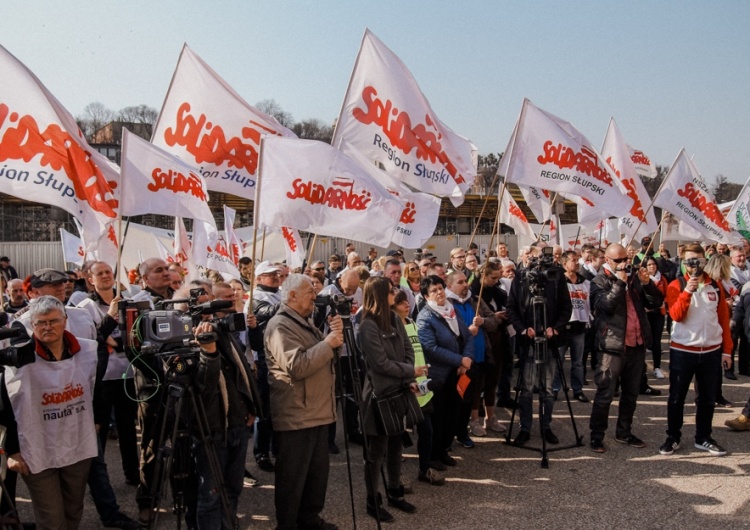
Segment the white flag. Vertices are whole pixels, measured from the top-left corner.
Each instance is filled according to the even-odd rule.
[[[658,174],[656,167],[648,156],[642,151],[636,149],[629,145],[627,147],[631,160],[634,165],[637,174],[646,178],[655,178]]]
[[[224,235],[219,234],[214,226],[206,222],[195,220],[193,224],[193,256],[197,265],[231,275],[236,278],[240,276],[239,271],[234,262]]]
[[[742,188],[726,218],[729,224],[735,228],[745,239],[750,239],[750,177]]]
[[[456,207],[462,203],[466,192],[474,182],[477,163],[476,149],[469,140],[458,135],[439,120],[404,63],[371,32],[366,29],[345,97],[332,144],[337,146],[339,138],[344,138],[369,159],[382,163],[386,171],[416,189],[438,196],[448,196]]]
[[[83,266],[85,259],[85,253],[82,240],[64,229],[60,227],[60,232],[63,254],[63,258],[66,263],[72,263],[78,266]]]
[[[709,240],[719,242],[730,243],[736,240],[736,236],[732,234],[731,228],[695,166],[682,149],[670,169],[658,194],[654,199],[654,205],[662,208],[700,233]]]
[[[391,242],[401,248],[421,248],[434,233],[438,221],[441,201],[438,197],[426,193],[413,191],[396,178],[378,168],[348,142],[342,139],[338,148],[348,156],[365,168],[372,178],[383,185],[391,194],[397,197],[402,201],[403,209]]]
[[[2,46],[0,46],[0,70],[2,77],[0,84],[0,176],[2,180],[2,192],[15,197],[56,206],[70,213],[81,222],[83,238],[88,246],[87,250],[94,250],[99,237],[106,232],[106,224],[117,217],[118,203],[112,192],[119,180],[118,172],[103,156],[88,145],[74,118],[43,85],[36,76]]]
[[[281,230],[285,245],[284,244],[286,255],[286,263],[292,270],[298,267],[302,267],[305,257],[306,251],[299,233],[298,230],[287,227],[282,227]]]
[[[549,219],[548,233],[549,235],[547,240],[550,245],[560,245],[561,235],[561,231],[560,227],[559,218],[557,214],[552,214]]]
[[[223,206],[224,214],[224,225],[225,237],[229,254],[235,267],[239,268],[239,260],[243,252],[242,244],[234,229],[234,222],[236,214],[235,210],[225,205]]]
[[[522,235],[531,239],[537,238],[530,226],[526,216],[511,195],[509,190],[506,189],[502,197],[499,212],[499,222],[510,226],[514,231],[516,235]]]
[[[626,216],[621,216],[619,224],[622,232],[637,239],[654,233],[658,226],[655,216],[652,209],[646,214],[650,199],[646,190],[638,175],[629,150],[614,120],[611,118],[604,141],[601,154],[624,187],[628,196],[632,200],[630,210]],[[600,202],[592,206],[584,204],[579,207],[579,221],[585,223],[587,219],[597,220],[607,218],[611,209]]]
[[[120,197],[122,214],[130,216],[151,213],[174,216],[189,217],[216,225],[208,204],[208,194],[204,180],[190,165],[124,129],[121,172],[123,177]]]
[[[260,138],[266,134],[296,137],[293,132],[279,124],[276,120],[250,105],[207,64],[188,47],[184,45],[167,95],[153,133],[152,143],[178,156],[196,168],[205,179],[209,190],[224,192],[251,199],[254,197]]]
[[[539,223],[543,223],[550,218],[551,212],[551,198],[548,190],[533,188],[535,187],[524,187],[519,184],[519,189],[528,207],[529,207]]]
[[[158,253],[158,257],[165,262],[170,264],[176,262],[174,255],[169,251],[156,234],[153,234],[154,240]]]
[[[356,240],[382,247],[388,247],[403,209],[401,202],[370,176],[367,170],[343,153],[329,145],[318,141],[270,137],[263,138],[260,166],[261,177],[255,210],[255,227],[270,228],[285,226],[319,234]]]
[[[633,202],[625,193],[624,188],[601,156],[588,139],[567,122],[534,106],[529,100],[525,98],[520,116],[497,172],[506,178],[506,182],[514,182],[520,186],[551,190],[568,195],[575,195],[601,206],[614,215],[627,215]]]

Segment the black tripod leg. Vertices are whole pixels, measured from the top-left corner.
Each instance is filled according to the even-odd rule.
[[[344,383],[344,373],[339,353],[334,353],[335,358],[337,375],[336,379],[339,393],[343,419],[342,423],[343,429],[345,454],[346,456],[349,490],[353,527],[357,529],[353,485],[351,467],[351,460],[349,448],[349,436],[347,422],[347,408],[349,405],[347,395]],[[352,378],[352,364],[350,361],[349,366],[349,372],[348,376]],[[354,386],[354,380],[351,378],[352,386]],[[360,413],[360,422],[361,420],[361,411]]]
[[[541,467],[544,469],[548,469],[549,465],[547,449],[547,443],[545,435],[544,422],[546,412],[547,382],[546,374],[547,370],[546,362],[536,363],[537,369],[539,410],[538,419],[542,445],[542,454]],[[541,358],[546,359],[546,355]],[[544,347],[538,345],[536,347]]]
[[[568,391],[569,390],[563,369],[563,362],[562,355],[557,355],[556,358],[557,366],[560,376],[570,418],[577,446],[583,446],[583,437],[579,435]]]
[[[506,443],[511,443],[512,434],[516,412],[519,410],[519,400],[523,382],[523,378],[527,359],[522,357],[520,361],[519,372],[515,389],[514,402],[516,406],[512,410],[509,426],[506,436]]]
[[[158,527],[159,506],[162,498],[164,485],[168,482],[170,476],[176,442],[179,428],[178,419],[182,409],[183,396],[179,389],[168,388],[166,402],[159,412],[161,416],[157,424],[161,424],[157,443],[154,470],[152,478],[151,495],[152,502],[151,510],[152,518],[148,528],[154,528]],[[166,435],[169,424],[169,417],[172,410],[174,411],[174,420],[170,437]],[[177,526],[178,530],[181,524],[181,520],[178,516]]]

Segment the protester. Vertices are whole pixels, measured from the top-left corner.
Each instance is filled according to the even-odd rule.
[[[0,257],[0,275],[7,281],[20,278],[15,268],[11,265],[11,261],[9,257],[5,256]]]
[[[646,309],[646,313],[651,330],[652,340],[648,347],[652,353],[654,376],[658,379],[664,379],[665,377],[661,369],[661,359],[662,353],[661,348],[662,336],[664,329],[666,310],[666,304],[662,304],[662,306],[656,309]],[[658,263],[655,257],[649,255],[645,260],[645,264],[651,280],[657,287],[666,300],[668,281],[661,273],[658,268]]]
[[[25,296],[22,280],[16,278],[9,281],[8,282],[6,290],[8,301],[4,304],[3,309],[4,313],[12,314],[17,313],[28,306],[28,302]]]
[[[725,254],[716,252],[711,258],[706,265],[705,272],[717,285],[723,292],[730,316],[735,303],[739,297],[739,291],[730,280],[731,272],[731,260],[729,256]],[[723,375],[730,370],[719,369],[715,402],[717,406],[726,407],[731,407],[732,403],[724,397],[722,387]]]
[[[319,515],[324,506],[329,473],[328,426],[336,421],[335,404],[335,390],[334,349],[343,344],[343,325],[338,315],[329,320],[330,333],[324,337],[310,319],[314,309],[315,294],[309,278],[300,274],[291,274],[283,285],[281,305],[276,315],[269,321],[264,338],[268,364],[272,419],[278,438],[279,449],[276,468],[275,497],[277,528],[282,530],[300,528],[337,529],[336,525],[324,521]]]

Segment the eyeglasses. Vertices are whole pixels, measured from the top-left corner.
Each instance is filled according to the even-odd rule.
[[[408,272],[416,272],[420,269],[416,268],[410,268],[409,267]]]
[[[611,260],[615,263],[618,264],[628,261],[629,258],[626,256],[627,257],[617,258],[608,258]]]
[[[33,323],[34,328],[38,328],[53,327],[59,325],[66,320],[63,318],[54,318],[56,319],[44,320],[38,320]]]
[[[325,267],[317,267],[312,269],[314,271],[324,271],[325,269]]]

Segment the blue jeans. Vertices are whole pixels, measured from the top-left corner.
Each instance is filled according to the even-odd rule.
[[[204,446],[201,441],[194,439],[194,453],[196,461],[196,472],[198,476],[197,521],[198,530],[208,530],[229,529],[227,518],[233,521],[236,516],[239,495],[242,491],[248,443],[248,430],[244,424],[228,428],[225,441],[215,436],[214,442],[225,489],[228,499],[230,514],[222,514],[221,499],[216,487],[215,479],[211,471]]]
[[[544,414],[542,418],[542,428],[547,430],[550,426],[554,402],[552,391],[552,384],[557,368],[557,361],[551,347],[549,349],[546,362],[542,369],[535,363],[534,348],[529,346],[526,353],[522,358],[524,371],[521,392],[519,402],[520,427],[522,431],[530,432],[533,419],[533,386],[538,386],[540,399],[544,404]],[[541,374],[543,381],[539,381],[540,377]]]
[[[717,389],[720,379],[721,349],[705,353],[694,353],[670,349],[669,394],[667,415],[668,423],[667,435],[676,440],[681,440],[681,429],[683,425],[684,407],[685,400],[691,381],[695,376],[696,386],[696,422],[695,442],[700,443],[711,437],[713,416]]]
[[[559,352],[560,358],[564,360],[566,347],[570,349],[570,385],[575,395],[581,394],[583,390],[584,369],[583,362],[585,339],[585,332],[576,334],[568,333],[566,337],[567,342],[565,346],[560,347]],[[561,375],[558,370],[555,375],[553,386],[553,391],[558,392],[561,388]]]

